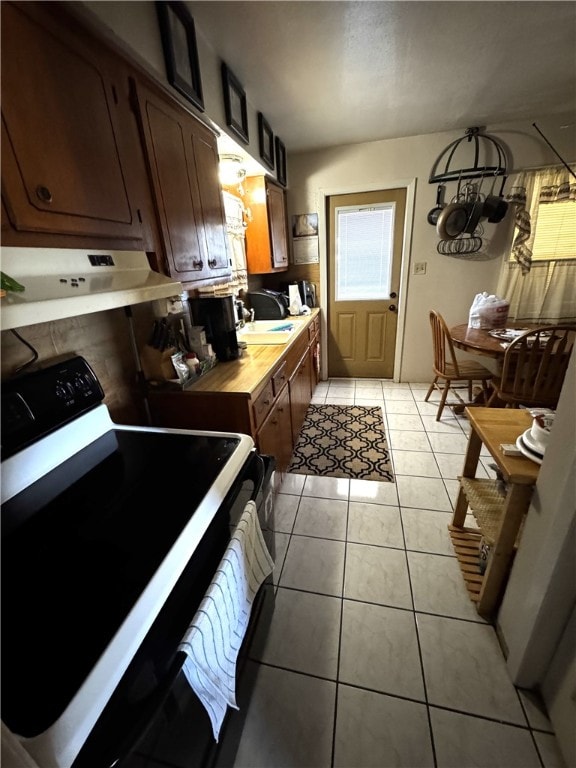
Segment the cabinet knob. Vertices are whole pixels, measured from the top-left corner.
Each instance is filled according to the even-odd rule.
[[[215,259],[209,259],[208,262],[209,267],[212,268],[216,268],[217,264],[217,260]]]
[[[198,270],[202,270],[203,266],[203,264],[202,260],[194,260],[193,263],[193,267]]]
[[[36,195],[42,202],[47,203],[51,203],[53,199],[52,194],[47,187],[39,184],[36,188]]]

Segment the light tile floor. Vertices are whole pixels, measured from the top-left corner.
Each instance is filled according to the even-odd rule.
[[[552,768],[564,765],[542,704],[534,694],[516,689],[509,678],[494,629],[478,616],[466,592],[447,532],[466,449],[469,423],[446,408],[441,422],[435,422],[436,404],[423,402],[428,383],[399,385],[388,381],[341,379],[320,383],[312,402],[382,406],[396,483],[338,479],[291,474],[285,477],[276,504],[277,552],[275,572],[276,606],[265,648],[251,661],[258,676],[234,768],[354,768],[429,767]],[[489,453],[483,451],[481,472],[491,476]]]

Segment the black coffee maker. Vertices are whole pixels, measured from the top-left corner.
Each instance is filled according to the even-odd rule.
[[[239,357],[239,349],[236,332],[236,317],[234,296],[206,297],[189,300],[194,324],[204,327],[208,343],[210,343],[219,361],[224,362],[234,360]]]

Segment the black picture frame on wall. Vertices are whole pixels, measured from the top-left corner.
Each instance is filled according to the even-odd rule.
[[[237,78],[229,68],[225,62],[222,62],[221,69],[226,123],[233,133],[245,143],[249,143],[246,94],[241,84]]]
[[[274,135],[270,125],[261,111],[258,115],[259,143],[259,149],[261,158],[270,170],[274,170],[275,164]]]
[[[156,6],[167,73],[169,83],[201,111],[204,111],[204,103],[194,21],[184,2],[168,0],[164,2],[156,2]]]
[[[286,186],[287,181],[286,170],[286,152],[285,145],[277,135],[275,139],[276,163],[276,173],[278,182],[284,186]]]

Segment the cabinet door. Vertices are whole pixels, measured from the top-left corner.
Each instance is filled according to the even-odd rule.
[[[285,194],[283,190],[275,185],[267,183],[267,202],[269,222],[269,227],[272,250],[272,264],[274,269],[285,269],[288,265],[288,250],[285,199]]]
[[[38,232],[138,240],[143,237],[140,213],[130,199],[129,184],[130,174],[123,148],[120,126],[120,111],[129,115],[129,106],[108,70],[110,62],[72,21],[70,27],[57,22],[48,10],[35,3],[15,4],[4,2],[2,8],[2,193],[9,220],[14,229],[26,232]]]
[[[184,282],[202,280],[231,274],[226,248],[223,207],[217,176],[217,156],[215,152],[215,140],[205,135],[197,121],[183,109],[139,84],[136,89],[141,128],[169,272],[174,277]]]
[[[215,138],[206,132],[206,135],[192,133],[193,145],[199,182],[199,190],[202,213],[202,218],[206,240],[208,272],[208,277],[218,277],[231,273],[231,263],[228,253],[226,241],[227,237],[226,232],[225,216],[219,176],[219,163],[217,147]]]
[[[290,380],[289,384],[290,388],[290,400],[292,427],[292,434],[293,444],[295,445],[307,411],[311,398],[311,359],[308,349]]]
[[[289,387],[287,385],[280,395],[266,420],[260,429],[257,436],[258,448],[261,453],[273,455],[276,459],[278,471],[285,472],[289,466],[293,450],[290,407]]]
[[[285,191],[265,177],[248,177],[244,183],[245,192],[244,203],[250,213],[246,233],[246,250],[248,274],[263,274],[284,271],[288,268],[288,248],[286,220]]]
[[[316,387],[320,381],[321,363],[321,354],[320,337],[319,333],[314,339],[309,349],[310,361],[311,393],[313,394]]]

